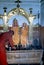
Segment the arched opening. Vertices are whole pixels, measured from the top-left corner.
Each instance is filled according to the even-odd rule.
[[[10,23],[11,26],[10,27],[12,26],[12,31],[14,29],[15,33],[18,32],[17,34],[15,34],[16,36],[14,36],[15,39],[14,40],[16,41],[16,44],[18,42],[18,45],[19,45],[19,43],[23,44],[23,45],[27,45],[28,44],[28,41],[29,39],[28,38],[29,38],[29,24],[30,22],[29,22],[29,14],[24,9],[21,8],[15,8],[11,10],[10,12],[8,13],[8,25]],[[19,26],[19,27],[16,27],[16,29],[18,29],[18,31],[15,30],[14,26],[12,26],[13,22],[12,22],[14,20],[15,17],[16,18]],[[21,33],[21,30],[23,29],[23,25],[28,27],[27,28],[28,30],[26,30],[26,28],[23,30],[25,32]],[[21,39],[21,36],[22,36],[22,39]],[[21,40],[22,40],[22,43],[21,43]],[[19,28],[20,27],[20,29]],[[25,33],[27,33],[25,34]],[[23,38],[25,38],[23,39]],[[16,40],[16,39],[18,39]],[[18,41],[19,40],[19,42]],[[24,40],[26,40],[24,41]],[[24,44],[24,43],[26,43]],[[10,22],[11,22],[11,23]],[[19,31],[20,31],[20,32]],[[16,38],[15,37],[16,37]],[[14,42],[15,43],[15,42]]]
[[[29,36],[29,24],[27,20],[24,16],[21,16],[21,15],[12,16],[8,22],[8,25],[14,31],[14,37],[12,37],[13,40],[15,44],[14,45],[19,45],[19,43],[24,46],[25,45],[26,46],[29,39],[28,39],[29,37],[28,36]],[[17,24],[16,24],[16,20],[17,20]],[[17,27],[16,25],[18,25]],[[13,23],[15,23],[13,24]],[[24,25],[26,25],[24,26]],[[25,26],[27,26],[25,27]]]

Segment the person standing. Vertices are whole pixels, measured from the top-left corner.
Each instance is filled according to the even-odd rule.
[[[5,45],[7,44],[5,42],[9,41],[10,44],[13,48],[13,43],[12,36],[14,33],[14,32],[10,30],[10,31],[3,33],[0,35],[0,65],[8,65],[7,61],[6,52]]]
[[[26,46],[26,45],[28,41],[28,25],[25,23],[23,23],[21,30],[21,42],[22,46]]]
[[[14,44],[15,42],[14,46],[19,44],[19,27],[17,19],[16,18],[13,20],[13,24],[11,30],[15,31],[14,32],[14,35],[12,37]]]

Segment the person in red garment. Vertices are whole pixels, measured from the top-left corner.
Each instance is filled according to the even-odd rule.
[[[7,31],[9,32],[2,33],[0,36],[0,65],[8,65],[7,61],[6,52],[5,46],[6,44],[4,43],[8,41],[13,48],[13,44],[12,35],[15,33],[12,31]]]

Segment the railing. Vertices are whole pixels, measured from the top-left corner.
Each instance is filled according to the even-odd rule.
[[[7,54],[7,60],[8,64],[26,64],[31,63],[29,64],[36,63],[41,63],[42,62],[42,58],[43,50],[16,50],[14,51],[8,51]]]

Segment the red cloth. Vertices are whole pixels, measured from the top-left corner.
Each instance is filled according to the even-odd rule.
[[[5,47],[5,41],[8,40],[9,40],[11,46],[13,47],[13,43],[12,38],[9,32],[6,32],[1,35],[0,36],[0,65],[7,65],[7,60]]]

